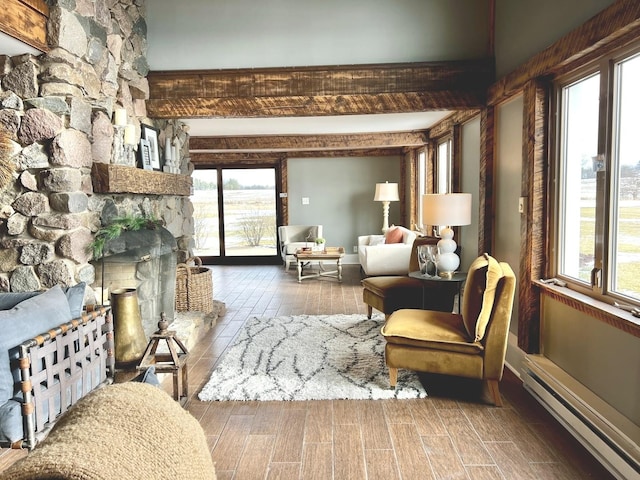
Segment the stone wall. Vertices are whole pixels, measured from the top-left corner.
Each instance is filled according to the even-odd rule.
[[[178,261],[186,257],[193,229],[191,204],[189,198],[172,196],[93,193],[91,171],[93,162],[110,163],[114,157],[114,130],[112,119],[115,108],[126,108],[129,123],[135,125],[136,139],[140,139],[140,122],[160,129],[159,144],[164,145],[165,138],[178,139],[182,150],[180,168],[182,173],[189,174],[190,166],[186,155],[188,136],[184,125],[178,121],[155,122],[146,116],[146,102],[149,92],[147,80],[145,4],[143,0],[56,0],[51,2],[48,40],[51,50],[43,55],[0,56],[0,291],[27,291],[50,287],[56,284],[69,285],[82,281],[92,284],[95,280],[95,270],[87,249],[95,231],[116,215],[143,214],[163,219],[167,229],[177,238],[179,249]]]

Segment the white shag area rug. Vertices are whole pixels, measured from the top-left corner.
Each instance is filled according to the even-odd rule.
[[[423,398],[427,395],[416,374],[405,370],[400,370],[396,389],[390,389],[388,371],[384,361],[384,349],[385,341],[380,331],[384,319],[382,315],[374,315],[370,321],[363,315],[297,315],[272,318],[252,318],[248,320],[198,396],[201,401],[256,400],[297,400]]]

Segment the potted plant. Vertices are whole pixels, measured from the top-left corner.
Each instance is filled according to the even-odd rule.
[[[315,240],[315,245],[314,250],[324,250],[325,246],[325,239],[321,237],[317,237]]]

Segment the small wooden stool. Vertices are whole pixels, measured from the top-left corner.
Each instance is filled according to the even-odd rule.
[[[159,330],[150,336],[150,340],[139,364],[136,370],[143,371],[154,364],[156,373],[171,373],[173,377],[173,398],[184,406],[188,398],[188,371],[187,364],[188,352],[185,346],[176,336],[176,331],[167,331],[168,325],[165,313],[161,312],[161,319],[158,323]],[[157,353],[158,346],[163,339],[166,343],[169,353]]]

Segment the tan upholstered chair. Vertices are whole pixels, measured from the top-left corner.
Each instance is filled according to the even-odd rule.
[[[462,314],[412,309],[401,309],[390,315],[382,329],[382,333],[386,339],[385,360],[389,369],[391,386],[396,387],[398,368],[479,379],[484,382],[495,404],[502,407],[498,384],[502,377],[510,322],[515,292],[515,275],[508,264],[499,262],[485,253],[473,262],[469,270],[462,301]]]
[[[412,248],[407,273],[403,275],[369,277],[362,280],[363,290],[363,300],[367,305],[367,317],[371,318],[373,308],[383,313],[386,317],[395,311],[402,308],[423,308],[424,283],[419,279],[408,277],[409,272],[419,270],[417,255],[417,247],[421,245],[434,245],[439,241],[438,237],[416,237]],[[444,284],[440,286],[430,286],[426,292],[427,297],[425,302],[429,309],[436,310],[453,311],[453,300],[452,287],[457,293],[457,286],[452,284]]]
[[[295,265],[296,261],[294,255],[298,249],[308,246],[312,246],[317,238],[323,236],[323,225],[286,225],[284,226],[279,226],[277,230],[281,255],[283,260],[285,270],[288,271],[291,264]]]

